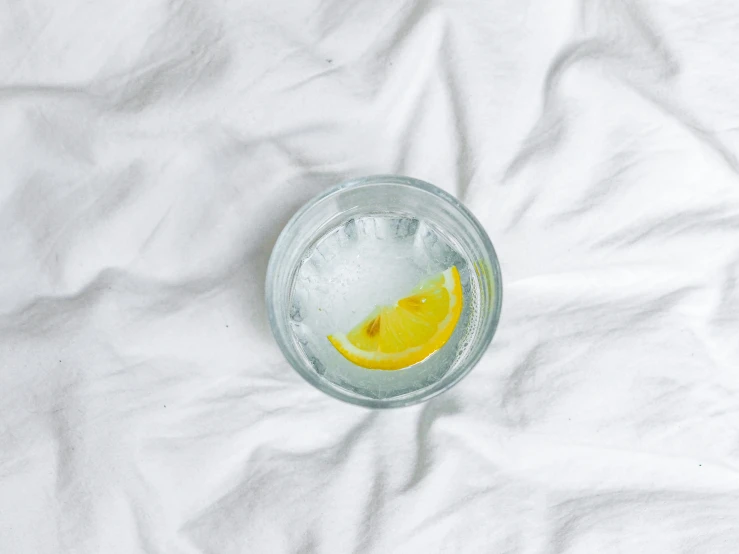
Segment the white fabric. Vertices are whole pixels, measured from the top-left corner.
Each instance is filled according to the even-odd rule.
[[[511,554],[676,553],[734,554],[739,546],[739,10],[736,0],[528,0],[324,0],[298,1],[202,0],[2,0],[0,15],[0,552],[9,554],[104,553],[507,553]],[[422,406],[375,413],[340,403],[309,387],[284,361],[269,332],[263,299],[266,264],[276,237],[291,214],[311,196],[344,179],[374,173],[401,173],[425,179],[456,194],[480,217],[498,250],[504,275],[504,309],[498,334],[479,366],[453,390]]]

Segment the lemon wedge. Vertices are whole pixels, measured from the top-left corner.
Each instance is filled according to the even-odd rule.
[[[463,294],[460,277],[455,265],[445,271],[419,284],[410,295],[397,301],[394,306],[379,306],[364,320],[346,334],[336,333],[327,337],[333,346],[348,360],[361,367],[379,370],[396,370],[405,368],[423,360],[441,348],[450,338],[459,320],[463,305]]]

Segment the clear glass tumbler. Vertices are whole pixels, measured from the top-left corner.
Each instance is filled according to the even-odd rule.
[[[446,192],[426,182],[406,177],[381,175],[361,178],[343,183],[312,199],[297,212],[283,230],[272,252],[267,273],[266,296],[268,314],[273,334],[285,357],[297,372],[319,390],[347,402],[371,408],[401,407],[425,401],[447,390],[468,374],[482,356],[493,338],[500,315],[502,300],[502,279],[497,257],[490,240],[481,225],[466,207]],[[465,312],[452,341],[426,361],[398,371],[374,371],[354,366],[336,353],[323,335],[313,339],[301,329],[304,324],[300,301],[296,297],[296,282],[307,263],[323,269],[310,268],[323,294],[332,294],[331,281],[321,282],[321,274],[333,274],[332,258],[326,237],[331,237],[337,249],[361,232],[377,233],[371,240],[385,240],[390,250],[395,241],[424,250],[423,255],[434,255],[442,246],[453,255],[464,281]],[[358,264],[354,267],[347,267],[345,273],[360,272],[366,265]],[[358,289],[352,298],[363,299],[363,289]],[[395,268],[390,265],[382,270],[391,274]],[[320,254],[320,265],[314,261]]]

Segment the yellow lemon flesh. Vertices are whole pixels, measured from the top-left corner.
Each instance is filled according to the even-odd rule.
[[[336,333],[327,337],[332,344],[347,360],[367,369],[398,370],[422,361],[442,347],[450,338],[459,320],[463,305],[463,295],[460,277],[456,265],[423,282],[414,289],[411,295],[401,299],[393,306],[379,306],[363,321],[346,334]]]

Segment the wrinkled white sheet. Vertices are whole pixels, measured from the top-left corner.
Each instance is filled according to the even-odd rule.
[[[0,552],[4,554],[455,553],[564,554],[625,553],[735,554],[739,548],[739,9],[736,0],[608,0],[308,1],[190,0],[0,0]],[[387,172],[412,175],[440,185],[463,199],[486,226],[499,252],[505,280],[504,311],[496,339],[479,366],[452,391],[427,404],[397,411],[373,412],[343,404],[312,389],[284,361],[270,334],[263,304],[265,270],[271,247],[289,216],[309,197],[348,177]]]

